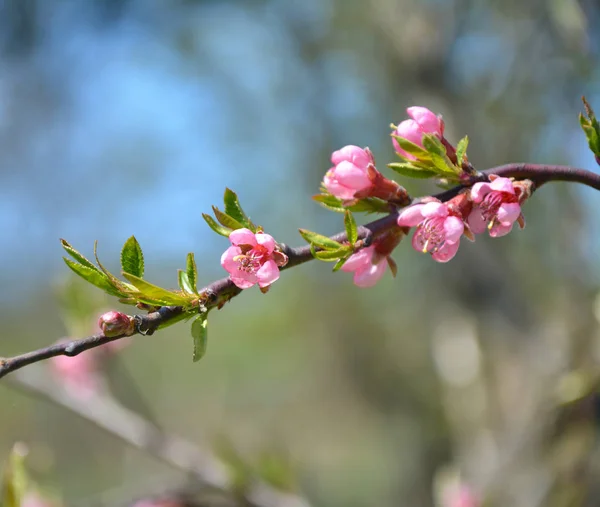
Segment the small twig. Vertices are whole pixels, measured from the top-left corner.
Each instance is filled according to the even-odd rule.
[[[435,195],[437,199],[444,202],[457,195],[461,190],[470,186],[479,181],[487,181],[491,173],[498,176],[532,180],[536,189],[549,181],[563,181],[580,183],[600,191],[600,175],[586,170],[564,166],[515,163],[500,166],[486,170],[472,177],[468,183]],[[0,358],[0,378],[27,365],[52,357],[62,355],[72,356],[126,336],[122,335],[109,338],[102,335],[94,335],[89,337],[51,346],[9,358]],[[135,316],[136,322],[135,334],[151,334],[161,326],[167,324],[182,315],[183,307],[167,306],[148,314]],[[204,307],[208,310],[221,307],[225,303],[242,292],[228,277],[214,282],[203,288],[201,293],[207,295]],[[384,217],[359,227],[358,237],[368,243],[372,238],[396,226],[397,210]],[[313,259],[309,245],[293,248],[282,244],[282,250],[289,258],[288,264],[281,269],[286,269],[300,265]],[[330,238],[340,242],[347,241],[346,233],[342,232]]]
[[[41,368],[17,372],[7,380],[8,385],[26,393],[48,401],[75,414],[129,445],[157,458],[167,464],[192,476],[204,486],[231,494],[235,489],[226,465],[212,452],[199,449],[195,444],[177,436],[166,433],[139,415],[120,404],[107,392],[95,393],[92,398],[79,399],[73,396],[60,385],[51,381]],[[256,507],[310,507],[306,500],[295,495],[275,489],[263,481],[256,479],[243,494],[249,505]]]

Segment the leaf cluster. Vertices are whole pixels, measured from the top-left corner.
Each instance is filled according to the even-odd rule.
[[[590,150],[593,152],[597,159],[600,157],[600,126],[593,110],[585,98],[586,97],[582,97],[585,109],[585,115],[581,113],[579,115],[580,124],[587,139]]]
[[[224,194],[224,212],[215,206],[212,207],[216,220],[210,215],[203,213],[202,216],[212,230],[218,234],[223,236],[228,237],[232,231],[237,229],[246,228],[254,232],[258,232],[261,228],[253,223],[241,207],[237,194],[227,187]]]

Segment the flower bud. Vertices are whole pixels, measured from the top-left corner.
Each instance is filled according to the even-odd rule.
[[[134,320],[124,313],[115,311],[110,311],[101,315],[98,321],[98,325],[105,337],[115,337],[123,335],[129,336],[133,334],[134,330]]]

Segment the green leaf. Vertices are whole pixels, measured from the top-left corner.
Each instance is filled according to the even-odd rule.
[[[197,287],[197,266],[195,260],[194,254],[190,252],[187,254],[186,263],[186,269],[187,277],[193,293],[198,294]]]
[[[338,212],[344,212],[345,210],[341,200],[337,198],[330,194],[319,194],[312,197],[315,201],[319,203],[326,208]]]
[[[207,321],[206,315],[201,315],[196,318],[192,324],[191,329],[193,340],[193,362],[197,362],[205,355],[207,347]]]
[[[147,304],[153,304],[183,306],[190,305],[191,299],[152,284],[132,274],[124,272],[123,276],[146,298],[154,302]],[[141,299],[140,295],[134,293],[133,296]]]
[[[338,242],[327,237],[304,229],[299,229],[300,235],[309,243],[326,250],[336,250],[344,246]]]
[[[400,174],[407,177],[421,179],[425,179],[430,178],[437,175],[437,173],[429,169],[421,169],[410,163],[389,163],[388,167]]]
[[[16,444],[11,452],[8,462],[3,474],[2,483],[2,488],[0,496],[1,507],[21,507],[22,501],[25,495],[27,488],[27,474],[25,470],[24,462],[26,454],[26,449],[24,449],[23,444]]]
[[[336,261],[346,256],[353,249],[349,246],[334,250],[323,250],[314,252],[314,257],[320,260],[325,261]]]
[[[126,291],[126,288],[122,282],[105,268],[100,261],[97,252],[98,243],[99,242],[95,241],[94,246],[94,255],[98,266],[101,270],[106,276],[109,280],[112,286],[121,291],[124,292]]]
[[[334,266],[332,271],[335,272],[339,271],[341,268],[345,263],[348,260],[349,256],[348,256],[338,260],[336,264]]]
[[[202,213],[202,216],[208,225],[212,230],[218,234],[223,236],[228,237],[232,231],[231,229],[224,227],[220,225],[208,214]]]
[[[93,285],[103,290],[109,294],[115,296],[122,296],[121,292],[113,286],[108,277],[103,273],[95,269],[92,269],[85,265],[79,264],[63,256],[63,259],[69,268],[82,278]]]
[[[240,229],[245,227],[244,225],[229,215],[220,211],[220,210],[213,205],[213,211],[218,221],[224,226],[234,230]]]
[[[65,240],[61,239],[60,241],[63,247],[68,254],[72,257],[80,264],[96,271],[101,271],[94,264],[76,250]]]
[[[422,137],[422,141],[424,149],[431,154],[436,154],[440,156],[446,155],[446,148],[438,137],[434,135],[430,134],[424,134]]]
[[[243,210],[240,204],[236,193],[228,188],[226,188],[224,196],[225,213],[234,219],[245,227],[256,233],[256,227],[252,223],[248,217]]]
[[[349,243],[354,246],[358,238],[357,229],[357,225],[355,220],[352,214],[349,210],[346,210],[344,217],[344,221],[345,229]]]
[[[381,213],[390,213],[390,208],[389,204],[385,201],[381,199],[377,198],[366,198],[359,201],[359,202],[347,208],[348,209],[353,212]]]
[[[142,250],[138,242],[134,236],[131,236],[125,243],[121,252],[121,263],[122,271],[129,273],[142,279],[144,272],[144,260]]]
[[[421,147],[404,138],[394,135],[392,135],[396,140],[402,149],[408,153],[413,155],[420,159],[425,160],[429,160],[430,158],[428,151]],[[400,154],[399,156],[404,159]]]
[[[449,174],[457,175],[457,169],[452,163],[446,155],[442,156],[432,153],[431,156],[432,161],[435,167],[439,170],[439,174],[447,177],[448,173]]]
[[[195,294],[195,291],[193,289],[191,284],[187,273],[182,270],[178,270],[178,280],[180,288],[185,292],[191,294]]]
[[[466,154],[469,141],[468,136],[465,136],[458,142],[456,150],[457,162],[458,166],[461,166]]]

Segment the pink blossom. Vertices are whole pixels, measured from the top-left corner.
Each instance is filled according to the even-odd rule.
[[[443,507],[480,507],[481,502],[471,489],[471,488],[463,484],[460,484],[446,490],[443,500]]]
[[[442,139],[444,131],[444,123],[440,116],[436,115],[427,108],[416,106],[407,108],[407,112],[411,119],[401,122],[397,127],[393,135],[404,138],[416,145],[423,147],[422,140],[424,134],[432,134]],[[400,146],[397,140],[393,136],[392,140],[397,153],[403,157],[410,160],[416,160],[415,156],[406,152]]]
[[[439,262],[446,262],[452,259],[458,250],[460,239],[465,229],[462,219],[457,216],[450,214],[447,204],[436,201],[423,204],[417,204],[404,209],[399,215],[397,223],[402,227],[410,227],[417,226],[412,241],[413,248],[418,251],[431,254],[433,259]]]
[[[508,178],[496,177],[489,183],[476,183],[471,190],[471,197],[475,205],[468,217],[468,225],[475,234],[483,233],[487,228],[491,237],[500,237],[509,233],[512,229],[514,222],[522,218],[519,199],[512,181]]]
[[[130,335],[134,332],[133,318],[131,318],[127,315],[121,312],[113,311],[108,311],[101,315],[98,320],[98,326],[104,335],[108,337],[114,337],[124,335]]]
[[[376,245],[363,248],[349,257],[340,270],[347,272],[354,272],[353,282],[359,287],[365,288],[373,286],[380,280],[386,270],[387,264],[386,256],[381,255],[376,252]]]
[[[225,270],[229,272],[231,281],[240,289],[246,289],[258,283],[260,288],[266,288],[279,278],[279,267],[287,264],[287,257],[276,249],[276,244],[273,237],[264,233],[255,233],[243,227],[232,232],[229,237],[232,246],[227,249],[221,256],[221,264]]]
[[[36,493],[34,492],[28,492],[24,497],[21,502],[21,507],[52,507],[51,503],[45,500]]]
[[[357,146],[349,145],[333,153],[331,159],[334,166],[325,175],[323,183],[325,187],[331,194],[340,199],[347,200],[354,198],[355,193],[367,189],[373,185],[368,173],[369,164],[374,166],[374,160],[371,152],[367,149],[363,149]]]
[[[83,399],[89,399],[102,389],[103,385],[103,380],[98,370],[97,357],[94,350],[89,350],[72,357],[63,355],[57,356],[50,359],[49,364],[53,373],[64,387],[72,394],[77,397]]]

